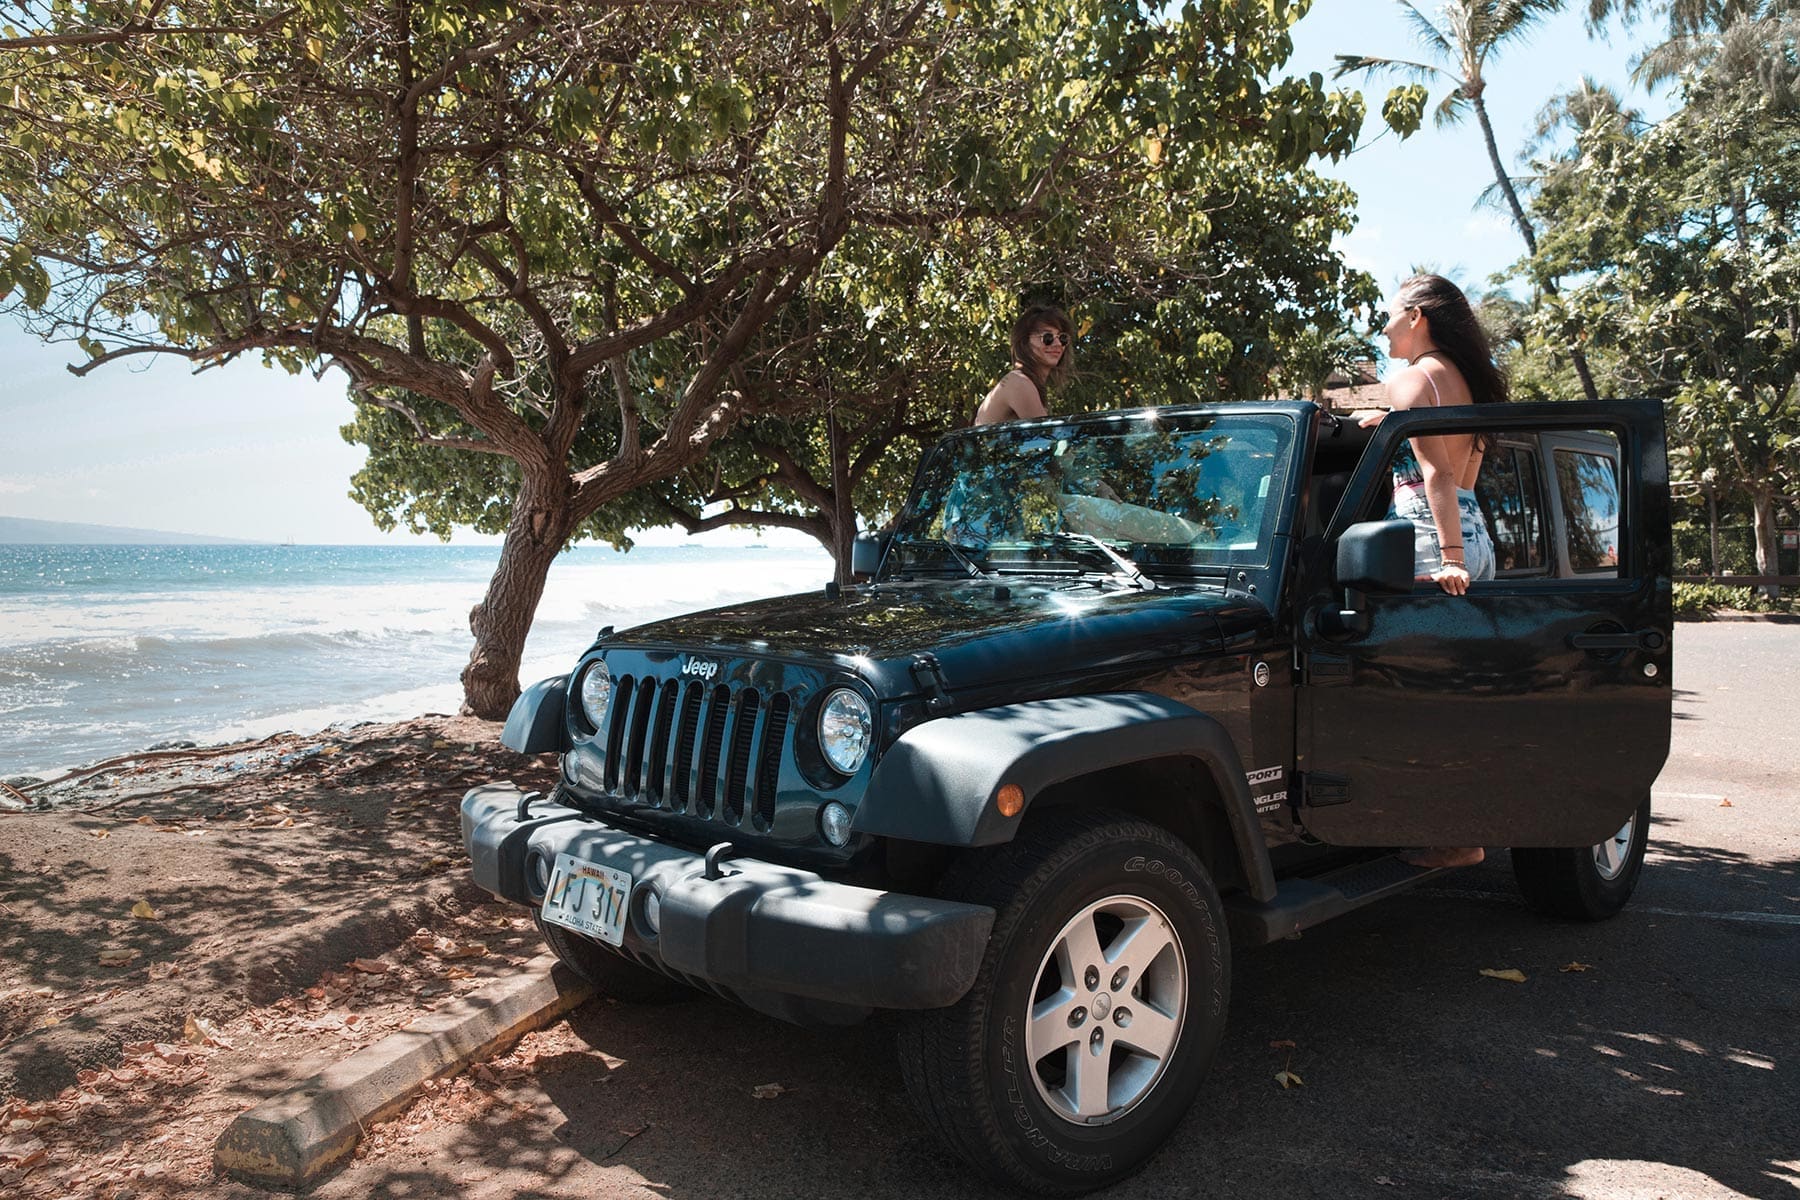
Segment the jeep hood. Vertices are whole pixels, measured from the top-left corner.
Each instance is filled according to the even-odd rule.
[[[973,580],[890,583],[833,596],[822,592],[780,597],[690,614],[633,628],[608,638],[605,645],[672,648],[720,658],[744,655],[841,667],[864,676],[887,694],[917,690],[907,671],[914,655],[935,654],[954,689],[1069,672],[1082,674],[1218,650],[1230,639],[1267,624],[1270,613],[1253,599],[1193,588],[1140,591],[1058,581],[1047,585],[1010,580],[1004,588]]]

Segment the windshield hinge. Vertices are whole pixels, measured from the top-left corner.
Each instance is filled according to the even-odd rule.
[[[911,659],[910,670],[915,680],[931,693],[926,705],[928,710],[935,713],[943,711],[951,707],[953,703],[941,665],[933,653],[920,653]]]

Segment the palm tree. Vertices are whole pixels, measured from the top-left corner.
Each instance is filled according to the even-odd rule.
[[[1628,26],[1653,9],[1667,17],[1666,40],[1641,54],[1633,66],[1633,80],[1653,91],[1692,66],[1738,80],[1755,78],[1778,108],[1788,108],[1800,103],[1800,72],[1796,71],[1793,48],[1800,35],[1800,3],[1795,0],[1588,0],[1587,22],[1590,32],[1597,32],[1609,17],[1617,16]]]
[[[1335,79],[1358,71],[1368,75],[1399,74],[1424,83],[1438,82],[1452,85],[1433,113],[1439,127],[1459,123],[1470,110],[1475,114],[1501,193],[1528,248],[1535,254],[1536,237],[1501,158],[1484,99],[1487,83],[1483,69],[1492,55],[1504,45],[1525,35],[1539,19],[1563,8],[1563,0],[1453,0],[1440,6],[1436,22],[1408,0],[1398,0],[1419,41],[1443,65],[1372,55],[1338,55]]]
[[[1423,83],[1449,83],[1450,89],[1434,110],[1434,122],[1440,126],[1455,124],[1472,111],[1479,126],[1500,193],[1529,252],[1535,255],[1538,239],[1500,154],[1485,102],[1487,63],[1498,50],[1528,33],[1539,20],[1563,8],[1563,0],[1450,0],[1439,7],[1435,21],[1409,0],[1398,1],[1421,44],[1437,62],[1424,62],[1374,55],[1338,54],[1334,78],[1360,72],[1366,75],[1397,74]],[[1599,396],[1581,348],[1571,345],[1569,354],[1588,400]],[[1545,291],[1556,295],[1555,281],[1546,281]]]
[[[1665,14],[1668,24],[1665,40],[1641,54],[1633,64],[1633,80],[1652,92],[1693,70],[1733,83],[1753,83],[1763,91],[1777,112],[1800,107],[1800,62],[1794,50],[1800,39],[1800,0],[1655,0],[1589,0],[1587,18],[1590,32],[1597,31],[1608,18],[1616,15],[1628,25],[1653,8]],[[1741,248],[1749,248],[1747,200],[1742,182],[1729,184],[1735,231]]]

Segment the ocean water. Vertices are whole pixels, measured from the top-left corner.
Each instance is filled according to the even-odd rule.
[[[335,723],[454,712],[462,697],[458,677],[472,646],[467,614],[483,595],[498,555],[498,547],[240,546],[0,546],[0,776],[51,771],[181,738],[205,743],[263,736],[279,730],[313,731]],[[524,650],[523,682],[566,671],[604,624],[624,628],[680,613],[820,587],[831,576],[830,559],[822,550],[741,547],[641,547],[625,554],[586,546],[558,556]]]

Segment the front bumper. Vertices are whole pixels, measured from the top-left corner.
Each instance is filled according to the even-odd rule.
[[[549,801],[534,801],[523,821],[518,814],[522,792],[508,783],[473,788],[462,800],[462,829],[476,884],[499,897],[536,907],[541,899],[529,868],[532,856],[564,853],[631,873],[633,885],[623,951],[631,959],[790,1020],[849,1021],[871,1009],[927,1009],[952,1005],[967,992],[980,965],[994,917],[992,908],[833,882],[811,872],[747,858],[722,858],[720,877],[707,879],[703,855],[615,829],[588,814]],[[653,933],[643,919],[643,897],[652,890],[660,900],[660,928]]]

